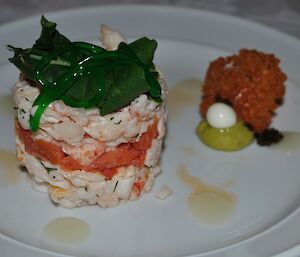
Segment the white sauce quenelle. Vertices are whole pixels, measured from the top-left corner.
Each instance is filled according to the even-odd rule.
[[[208,109],[206,115],[207,122],[208,122],[210,126],[215,127],[213,128],[223,129],[231,127],[235,125],[237,121],[237,116],[235,112],[232,107],[223,103],[213,103]]]

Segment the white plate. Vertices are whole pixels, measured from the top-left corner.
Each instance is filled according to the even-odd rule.
[[[253,145],[242,151],[228,154],[214,151],[201,144],[194,133],[195,126],[200,119],[196,105],[184,109],[180,118],[169,120],[169,129],[162,164],[163,172],[157,179],[152,192],[146,195],[140,200],[115,208],[104,210],[98,207],[88,207],[70,210],[56,207],[49,201],[48,197],[32,190],[23,173],[19,183],[0,187],[0,248],[2,257],[20,256],[24,257],[73,255],[78,256],[171,256],[270,256],[295,246],[300,242],[300,213],[298,208],[300,197],[300,180],[298,152],[284,153]],[[97,7],[52,13],[46,16],[59,24],[59,30],[73,40],[93,40],[98,37],[99,24],[104,23],[118,29],[128,37],[135,38],[145,35],[156,38],[159,44],[156,56],[156,62],[164,73],[170,88],[178,81],[189,78],[202,78],[210,61],[221,55],[226,55],[237,51],[241,48],[255,48],[263,51],[275,53],[282,61],[281,66],[288,76],[286,101],[273,122],[278,129],[300,131],[300,121],[299,108],[300,90],[297,84],[300,79],[299,67],[300,59],[300,42],[292,37],[260,25],[235,18],[208,12],[157,6],[115,6],[113,7]],[[237,211],[228,224],[217,228],[210,228],[197,224],[188,211],[185,200],[190,190],[176,178],[176,167],[181,163],[185,163],[191,174],[211,184],[220,186],[228,180],[232,182],[229,188],[238,198]],[[81,218],[90,225],[91,235],[86,241],[75,247],[53,244],[42,239],[41,230],[49,221],[62,216],[72,216]],[[40,31],[39,16],[0,26],[0,45],[10,44],[21,47],[30,47]],[[17,70],[6,60],[11,54],[1,46],[0,53],[0,92],[2,100],[8,95],[18,75]],[[2,102],[0,129],[1,133],[0,149],[14,150],[13,115],[6,115],[4,109],[8,107]],[[154,194],[165,183],[173,189],[173,195],[164,201],[155,200]],[[194,154],[184,154],[182,147],[194,148]]]

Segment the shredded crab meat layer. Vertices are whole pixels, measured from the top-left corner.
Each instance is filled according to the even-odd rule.
[[[40,128],[36,133],[32,134],[32,139],[58,143],[66,154],[77,160],[82,164],[86,164],[90,163],[102,154],[113,150],[121,144],[138,142],[143,134],[145,134],[157,118],[159,120],[157,129],[158,131],[158,138],[163,138],[165,131],[165,107],[154,102],[148,99],[147,95],[140,95],[128,106],[123,108],[117,112],[103,116],[100,115],[99,110],[95,108],[86,110],[81,108],[73,108],[66,105],[61,101],[56,101],[50,104],[44,113],[41,119]],[[26,81],[21,81],[16,84],[14,95],[15,102],[18,109],[18,114],[17,118],[20,125],[23,129],[29,130],[29,118],[33,111],[33,102],[38,95],[37,88],[30,86]]]
[[[132,166],[122,167],[118,168],[118,172],[112,179],[108,180],[99,172],[93,173],[81,170],[70,172],[62,170],[59,166],[54,165],[46,161],[42,161],[32,155],[25,152],[22,143],[18,142],[17,147],[18,157],[22,164],[27,167],[30,181],[34,189],[39,191],[48,193],[52,201],[66,208],[70,208],[88,205],[92,205],[96,204],[102,207],[113,207],[131,200],[135,200],[141,197],[145,192],[149,192],[153,186],[154,177],[160,173],[160,169],[158,165],[150,168],[145,166],[140,168]]]

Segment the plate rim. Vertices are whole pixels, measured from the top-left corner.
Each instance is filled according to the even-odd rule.
[[[172,12],[180,11],[181,12],[192,13],[193,15],[212,16],[232,22],[241,24],[241,26],[246,26],[257,27],[270,33],[283,36],[293,43],[299,44],[300,40],[294,36],[258,22],[241,18],[236,16],[222,13],[199,9],[193,9],[189,7],[181,6],[160,5],[150,4],[117,4],[113,5],[93,5],[85,7],[68,8],[60,10],[43,13],[48,16],[61,17],[67,13],[70,14],[74,14],[82,12],[87,13],[95,9],[107,9],[111,10],[116,9],[132,10],[133,9],[143,9],[145,8],[153,10],[162,9]],[[299,214],[299,207],[298,207],[277,223],[261,232],[242,241],[220,248],[207,251],[203,253],[187,256],[205,256],[220,252],[259,239],[279,227],[289,219],[294,216]],[[25,18],[21,18],[16,20],[3,23],[0,26],[0,35],[6,31],[17,28],[24,27],[40,18],[40,15],[36,14]],[[51,251],[30,245],[0,233],[0,245],[2,239],[6,240],[10,243],[13,243],[25,248],[36,251],[43,254],[49,254],[55,256],[69,257],[72,255],[69,255]],[[186,42],[190,42],[188,39]],[[2,66],[0,62],[0,67]]]

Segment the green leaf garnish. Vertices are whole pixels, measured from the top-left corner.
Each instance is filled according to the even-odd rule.
[[[14,52],[14,56],[9,59],[21,72],[25,77],[35,82],[40,86],[41,90],[40,94],[33,104],[37,107],[35,114],[30,119],[31,130],[34,132],[38,130],[41,116],[50,103],[56,100],[62,100],[66,104],[73,107],[87,108],[98,107],[102,116],[114,112],[127,105],[138,96],[142,94],[147,94],[150,99],[161,102],[161,88],[158,80],[158,76],[153,63],[154,54],[157,47],[157,42],[144,37],[135,41],[131,44],[121,43],[116,51],[108,51],[98,46],[92,44],[81,42],[72,42],[56,30],[56,23],[49,21],[42,15],[41,20],[42,31],[40,36],[36,41],[32,48],[26,49],[16,48],[8,44],[7,48]]]
[[[48,173],[49,173],[58,169],[54,168],[45,167],[45,168],[47,172]]]

